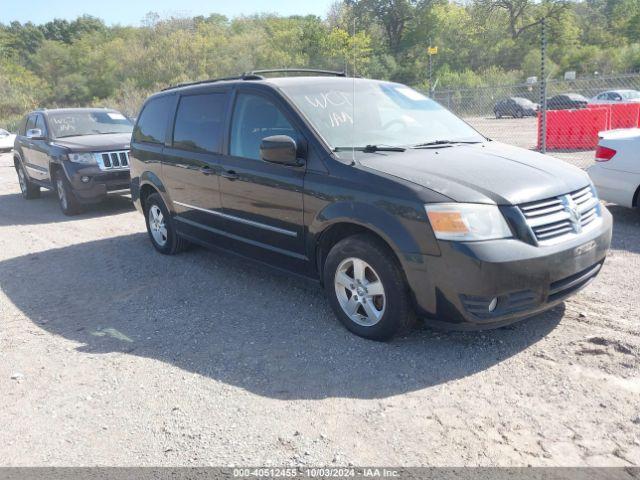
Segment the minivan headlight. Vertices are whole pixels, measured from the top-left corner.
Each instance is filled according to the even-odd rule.
[[[436,237],[441,240],[466,241],[474,241],[507,238],[511,237],[512,233],[497,205],[453,203],[425,204],[426,213]]]
[[[97,164],[96,159],[92,153],[68,153],[68,157],[71,162],[83,164]]]

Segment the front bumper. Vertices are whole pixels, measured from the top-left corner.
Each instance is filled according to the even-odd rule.
[[[96,165],[88,166],[65,162],[64,169],[66,175],[72,187],[76,198],[82,203],[94,203],[103,200],[109,193],[122,191],[124,190],[129,191],[130,187],[130,174],[129,169],[123,169],[108,171],[103,171]],[[82,177],[89,177],[89,182],[82,182]]]
[[[414,295],[418,313],[433,325],[450,329],[478,329],[499,327],[541,312],[553,307],[588,284],[597,274],[604,261],[611,242],[612,220],[607,208],[602,208],[602,219],[598,227],[569,241],[553,246],[537,247],[515,239],[510,239],[480,242],[440,242],[441,256],[412,256],[404,261],[408,280]],[[489,311],[489,306],[496,297],[497,305],[493,311]]]

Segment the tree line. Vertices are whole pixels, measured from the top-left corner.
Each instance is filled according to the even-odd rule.
[[[109,26],[96,17],[83,16],[71,21],[57,19],[41,25],[16,22],[0,25],[0,126],[14,128],[18,118],[26,111],[37,107],[111,105],[133,116],[148,93],[179,82],[227,76],[259,68],[286,67],[326,68],[406,83],[419,88],[466,88],[523,82],[525,78],[540,74],[540,23],[545,19],[548,33],[548,69],[554,77],[571,69],[580,75],[609,74],[640,71],[640,0],[343,0],[334,4],[323,18],[315,16],[283,16],[260,14],[230,18],[214,13],[208,16],[162,18],[151,12],[136,26]],[[427,47],[438,46],[438,53],[433,58],[433,85],[429,85]]]

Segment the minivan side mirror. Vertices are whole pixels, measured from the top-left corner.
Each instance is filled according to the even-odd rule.
[[[291,166],[296,166],[300,165],[297,156],[297,145],[294,139],[286,135],[276,135],[264,138],[261,142],[260,149],[260,155],[263,161]]]
[[[26,137],[31,140],[42,140],[45,138],[43,133],[41,129],[35,128],[33,129],[28,129],[26,133]]]

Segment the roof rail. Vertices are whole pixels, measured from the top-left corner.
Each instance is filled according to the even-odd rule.
[[[239,76],[221,77],[222,78],[209,79],[191,82],[186,82],[170,86],[161,90],[164,91],[175,89],[183,87],[223,81],[238,80],[261,80],[265,78],[252,72],[243,73],[243,74]]]
[[[317,69],[299,68],[283,68],[281,69],[273,69],[255,70],[244,73],[238,76],[234,76],[203,80],[191,82],[186,82],[170,86],[161,90],[164,91],[175,89],[183,87],[217,82],[221,81],[242,80],[263,80],[264,78],[261,74],[274,73],[311,73],[335,76],[346,77],[346,73],[343,71],[337,71]]]
[[[256,75],[260,75],[270,73],[289,73],[293,72],[298,73],[313,73],[336,76],[346,77],[346,73],[343,71],[337,71],[317,69],[301,68],[283,68],[279,69],[274,69],[254,70],[246,73],[245,75],[252,74]]]

